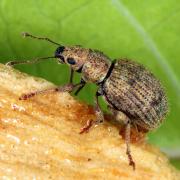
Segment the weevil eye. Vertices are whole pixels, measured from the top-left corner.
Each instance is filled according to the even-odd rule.
[[[77,62],[73,59],[75,58],[67,58],[67,62],[71,65],[75,65],[76,63]]]

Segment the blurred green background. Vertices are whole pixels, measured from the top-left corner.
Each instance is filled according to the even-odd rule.
[[[40,36],[46,36],[65,45],[81,45],[84,47],[101,50],[111,58],[130,58],[143,64],[151,70],[162,82],[166,89],[169,100],[170,112],[163,124],[159,129],[153,132],[149,133],[149,141],[162,149],[170,157],[172,162],[176,167],[180,168],[180,74],[180,61],[179,57],[180,49],[180,2],[176,0],[148,0],[144,1],[140,0],[136,0],[132,1],[128,0],[64,0],[31,0],[27,1],[23,0],[0,0],[0,46],[1,64],[10,60],[14,60],[30,59],[34,57],[50,56],[54,54],[56,47],[52,44],[31,39],[23,39],[19,34],[24,31]],[[49,61],[31,65],[23,65],[16,67],[32,75],[42,77],[59,85],[68,82],[69,73],[68,68],[64,65],[59,65],[54,61]],[[96,88],[94,85],[90,84],[81,92],[78,98],[93,105],[93,98]],[[105,104],[101,101],[104,110],[106,110]],[[80,78],[76,75],[76,82]]]

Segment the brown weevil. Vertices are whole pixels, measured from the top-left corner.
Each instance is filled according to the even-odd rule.
[[[131,126],[135,126],[137,128],[143,129],[147,131],[157,128],[161,123],[166,115],[168,110],[167,100],[163,89],[160,83],[151,72],[147,70],[144,66],[133,61],[125,59],[120,59],[112,61],[105,55],[102,52],[95,50],[83,48],[79,46],[63,46],[47,38],[34,36],[28,33],[24,33],[24,36],[47,41],[59,46],[58,47],[55,52],[54,56],[50,57],[39,58],[29,61],[30,60],[20,62],[14,61],[8,62],[7,65],[25,64],[38,62],[38,61],[51,58],[56,58],[59,63],[64,63],[69,65],[71,71],[70,78],[70,82],[66,85],[55,88],[33,92],[23,95],[19,98],[24,100],[41,93],[46,93],[50,91],[66,91],[71,92],[75,90],[75,94],[78,94],[80,90],[84,87],[87,82],[95,83],[98,87],[95,97],[95,111],[97,118],[96,123],[101,123],[104,121],[104,117],[98,102],[98,97],[103,96],[115,118],[115,120],[124,122],[125,126],[125,131],[126,153],[128,157],[130,165],[135,169],[135,163],[133,160],[130,149],[130,138]],[[75,72],[81,73],[81,81],[77,84],[73,84],[73,73]],[[87,121],[87,125],[82,128],[81,133],[85,132],[95,123],[90,120]]]

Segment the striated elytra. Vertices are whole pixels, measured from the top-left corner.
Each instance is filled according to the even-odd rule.
[[[126,151],[129,161],[129,165],[133,166],[135,170],[135,163],[132,157],[130,149],[130,130],[133,125],[138,129],[148,131],[157,128],[161,123],[165,117],[168,111],[168,107],[165,93],[160,83],[152,73],[139,63],[125,59],[119,59],[112,61],[100,51],[83,48],[79,46],[63,46],[47,38],[34,36],[28,33],[24,33],[24,36],[47,41],[59,46],[58,47],[55,52],[54,56],[50,57],[37,58],[30,61],[28,60],[19,62],[17,61],[11,61],[6,64],[9,65],[35,63],[41,60],[52,58],[58,59],[58,63],[64,63],[69,65],[71,71],[69,84],[55,88],[39,91],[32,92],[21,96],[20,99],[25,100],[38,94],[45,93],[52,91],[66,91],[71,92],[75,90],[75,94],[77,95],[87,82],[95,83],[98,87],[95,97],[95,112],[98,119],[94,122],[88,120],[86,125],[82,128],[80,133],[87,131],[95,123],[101,123],[105,120],[98,101],[98,97],[102,96],[107,103],[109,108],[113,114],[116,121],[122,121],[125,125],[125,140],[127,148]],[[73,77],[74,71],[80,73],[81,73],[81,81],[77,84],[73,84]]]

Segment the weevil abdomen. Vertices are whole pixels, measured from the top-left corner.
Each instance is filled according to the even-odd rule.
[[[114,65],[114,67],[109,77],[107,78],[102,87],[105,99],[111,106],[117,110],[122,112],[128,116],[135,124],[148,130],[156,128],[160,124],[167,112],[167,103],[165,94],[163,89],[159,81],[155,78],[153,74],[141,65],[133,61],[127,60],[117,60]]]

